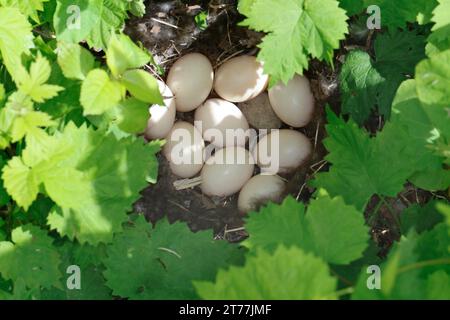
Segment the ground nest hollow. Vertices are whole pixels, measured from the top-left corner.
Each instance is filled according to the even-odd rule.
[[[256,55],[258,51],[257,45],[263,35],[238,26],[238,22],[244,18],[236,11],[236,0],[217,0],[215,1],[184,1],[148,1],[148,11],[144,17],[132,19],[128,24],[125,31],[136,41],[140,41],[154,56],[156,61],[165,73],[178,58],[190,52],[198,52],[207,55],[215,69],[230,58],[243,54]],[[243,227],[243,216],[237,210],[237,195],[224,198],[211,198],[203,194],[199,187],[183,190],[175,190],[173,182],[180,179],[173,175],[165,158],[159,154],[159,172],[157,184],[150,186],[142,192],[142,197],[134,205],[135,212],[143,213],[150,221],[155,222],[166,215],[171,223],[178,220],[187,222],[192,231],[213,229],[216,236],[234,242],[244,239],[247,235]],[[319,170],[326,168],[327,164],[323,159],[326,152],[321,142],[325,135],[324,124],[325,105],[329,104],[333,109],[338,109],[339,104],[337,92],[336,71],[324,63],[312,61],[309,69],[306,73],[311,82],[312,89],[316,100],[316,110],[313,120],[305,128],[297,129],[311,139],[315,151],[305,164],[292,174],[283,177],[288,181],[285,193],[290,194],[299,200],[307,202],[313,191],[306,183]],[[208,27],[203,31],[196,25],[194,17],[201,11],[208,11]],[[193,112],[177,114],[177,120],[193,121]],[[213,91],[210,97],[216,97]],[[160,77],[165,81],[165,74]],[[282,128],[290,128],[284,124]]]

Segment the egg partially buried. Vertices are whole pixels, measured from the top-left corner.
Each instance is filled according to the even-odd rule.
[[[276,115],[285,123],[293,127],[302,127],[307,125],[311,121],[314,111],[314,97],[312,93],[309,81],[305,76],[297,75],[285,85],[281,83],[269,89],[269,97],[271,105]]]
[[[203,153],[205,145],[200,133],[194,126],[187,122],[180,121],[175,124],[166,138],[166,143],[163,148],[163,153],[169,163],[171,169],[174,174],[182,178],[190,178],[196,175],[203,168]]]
[[[170,70],[167,79],[167,84],[175,95],[177,111],[184,112],[188,112],[193,110],[203,103],[211,92],[213,85],[214,74],[212,66],[207,57],[198,53],[191,53],[182,57],[176,61]]]
[[[239,194],[238,203],[238,208],[241,213],[246,213],[252,211],[258,210],[260,206],[270,201],[276,202],[281,200],[281,196],[284,191],[286,184],[283,179],[276,175],[261,175],[261,174],[253,177],[249,180],[247,182],[241,190]]]
[[[239,191],[252,176],[254,168],[254,161],[252,155],[245,149],[241,147],[227,147],[217,151],[217,152],[206,161],[201,173],[202,182],[201,187],[203,193],[210,196],[229,196]]]
[[[243,55],[238,57],[233,58],[223,64],[216,72],[214,84],[214,89],[219,96],[224,99],[233,102],[243,102],[254,98],[267,88],[268,80],[268,75],[264,74],[262,64],[256,60],[254,56]]]
[[[312,146],[310,140],[303,134],[295,130],[283,129],[281,130],[275,130],[262,138],[252,152],[254,157],[261,169],[261,172],[274,174],[279,173],[288,173],[293,171],[304,163],[304,162],[310,155],[312,151]]]
[[[171,91],[169,87],[163,82],[158,80],[159,89],[164,100],[164,106],[156,105],[152,105],[149,109],[150,116],[145,133],[146,138],[149,140],[158,139],[162,139],[166,137],[169,133],[174,124],[176,113],[176,109],[175,100]]]
[[[233,146],[245,146],[249,125],[242,111],[234,104],[225,100],[219,99],[209,99],[195,111],[195,126],[202,132],[204,141],[212,142],[216,147]]]

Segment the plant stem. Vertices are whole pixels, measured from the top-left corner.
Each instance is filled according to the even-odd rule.
[[[439,265],[446,264],[450,264],[450,258],[443,258],[439,259],[429,260],[422,261],[408,265],[407,265],[403,267],[398,270],[397,274],[399,274],[413,270],[418,269],[425,267]]]

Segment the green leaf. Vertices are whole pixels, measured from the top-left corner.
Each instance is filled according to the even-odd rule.
[[[388,196],[394,196],[401,191],[406,180],[414,171],[413,163],[405,155],[405,163],[403,163],[403,154],[404,142],[397,144],[390,136],[388,140],[382,136],[372,139],[364,130],[359,128],[353,121],[346,123],[335,115],[332,111],[328,109],[328,123],[326,127],[328,136],[323,142],[329,153],[326,158],[332,165],[329,171],[317,174],[316,179],[311,182],[313,186],[325,189],[332,197],[341,195],[347,204],[354,205],[358,210],[363,210],[367,202],[373,194]],[[392,136],[396,134],[397,138],[401,139],[398,129]],[[393,166],[392,163],[402,163],[402,166]]]
[[[139,17],[143,17],[146,11],[144,0],[132,0],[130,1],[129,2],[129,8],[128,10],[135,16]]]
[[[18,8],[24,15],[28,16],[36,22],[40,22],[38,14],[38,11],[43,11],[44,9],[44,3],[50,1],[48,0],[0,0],[0,5],[6,6],[7,7],[11,7],[12,6]]]
[[[418,233],[421,233],[427,230],[431,230],[435,225],[443,221],[443,217],[437,209],[438,201],[431,200],[422,207],[418,205],[414,205],[404,210],[401,215],[401,228],[402,234],[408,234],[410,230],[414,230]]]
[[[401,82],[413,76],[416,64],[425,57],[425,38],[417,33],[415,30],[407,31],[401,31],[397,30],[378,35],[374,43],[375,57],[374,61],[366,52],[356,50],[349,53],[342,68],[340,75],[340,79],[343,102],[343,111],[351,115],[356,122],[361,125],[369,118],[372,110],[378,109],[379,114],[383,115],[385,119],[390,119],[392,103],[396,92]],[[408,53],[405,57],[405,49]]]
[[[33,36],[31,30],[31,26],[28,22],[26,17],[20,13],[19,9],[7,7],[0,7],[0,21],[2,21],[0,28],[0,50],[4,65],[14,80],[18,78],[26,70],[22,67],[21,58],[22,54],[29,54],[29,49],[32,45]]]
[[[439,190],[446,189],[450,184],[450,172],[443,168],[444,156],[438,152],[438,147],[440,143],[448,145],[450,138],[450,128],[448,125],[448,113],[444,106],[436,105],[428,105],[423,103],[418,99],[417,90],[417,82],[414,80],[410,80],[403,83],[400,87],[394,100],[393,107],[392,123],[388,123],[381,134],[385,144],[394,148],[404,166],[408,166],[409,161],[411,169],[410,180],[419,187],[429,190]]]
[[[447,231],[448,227],[443,224],[439,224],[433,230],[425,232],[420,235],[410,232],[406,237],[402,237],[401,241],[393,246],[386,261],[380,265],[381,273],[381,290],[372,290],[368,289],[366,282],[369,276],[366,272],[366,268],[363,268],[358,282],[355,287],[355,291],[352,297],[354,299],[428,299],[433,295],[438,295],[442,298],[441,294],[449,290],[442,290],[449,286],[448,279],[448,274],[450,274],[450,256],[447,248],[450,243]],[[437,284],[435,272],[442,272],[446,273],[447,277],[438,276],[445,282]],[[449,299],[448,295],[445,299]]]
[[[380,85],[384,82],[384,79],[374,67],[371,58],[366,52],[355,50],[348,54],[339,76],[340,80],[340,87],[342,94],[342,111],[347,114],[350,114],[355,121],[359,124],[363,124],[369,117],[374,107],[374,102],[376,101]]]
[[[339,0],[340,7],[341,7],[347,11],[347,15],[350,16],[363,12],[368,6],[363,2],[366,0]]]
[[[41,103],[56,96],[60,91],[65,90],[61,86],[46,84],[50,76],[51,72],[51,68],[48,60],[40,54],[38,54],[37,58],[31,65],[29,73],[24,71],[17,80],[17,83],[19,91],[31,97],[32,100],[36,102]]]
[[[211,231],[192,233],[184,223],[178,223],[171,225],[165,220],[158,223],[153,230],[141,215],[136,220],[131,222],[124,232],[116,235],[113,243],[108,248],[108,257],[105,261],[106,270],[104,274],[107,280],[107,285],[112,288],[115,295],[125,298],[138,299],[191,299],[197,298],[191,280],[213,280],[218,268],[226,266],[228,261],[237,254],[237,247],[224,241],[213,240]],[[197,255],[202,252],[202,259]]]
[[[369,229],[365,225],[363,214],[352,207],[345,205],[342,199],[338,198],[330,199],[327,195],[312,201],[305,216],[303,205],[297,202],[291,197],[286,198],[280,206],[272,203],[258,212],[251,214],[246,223],[246,229],[251,237],[244,243],[249,248],[263,248],[271,252],[280,244],[287,246],[295,245],[308,252],[312,252],[329,263],[340,264],[346,264],[361,257],[367,246]]]
[[[16,142],[20,140],[27,135],[33,136],[37,139],[41,138],[45,132],[40,127],[48,127],[53,126],[56,124],[49,115],[43,112],[37,111],[29,111],[31,112],[26,112],[16,118],[13,124],[11,134],[12,142]]]
[[[151,75],[147,72],[143,70],[129,70],[124,73],[122,79],[123,84],[131,94],[131,95],[140,100],[152,104],[164,105],[163,99],[160,92],[157,80]]]
[[[3,167],[2,176],[4,187],[17,203],[20,206],[27,210],[31,204],[36,199],[38,192],[38,186],[39,186],[37,178],[34,173],[29,167],[25,165],[19,157],[14,157],[8,162],[7,166]]]
[[[438,0],[439,3],[434,10],[432,20],[435,24],[433,25],[432,32],[428,39],[429,44],[427,48],[427,54],[430,56],[434,54],[445,50],[450,49],[450,0]]]
[[[231,267],[226,271],[220,270],[214,282],[196,281],[194,284],[200,297],[204,299],[237,300],[293,300],[316,299],[334,299],[337,282],[335,278],[331,276],[327,264],[320,259],[297,248],[293,247],[288,249],[280,245],[272,255],[262,250],[257,251],[256,256],[249,256],[244,267]]]
[[[31,225],[25,225],[17,228],[12,231],[12,242],[6,241],[0,242],[0,273],[6,279],[12,279],[13,281],[22,280],[24,284],[30,288],[40,288],[38,287],[48,288],[58,285],[61,274],[58,268],[60,261],[60,256],[52,244],[53,240],[48,236],[46,232],[35,226]]]
[[[428,104],[433,104],[450,105],[450,94],[448,90],[450,86],[450,50],[445,51],[437,54],[428,59],[423,61],[417,65],[416,70],[417,89],[420,100]]]
[[[285,1],[267,0],[254,1],[253,5],[244,3],[244,12],[248,17],[242,24],[256,30],[270,33],[263,40],[258,58],[264,62],[264,69],[271,77],[271,85],[275,84],[280,81],[286,83],[297,73],[301,75],[308,66],[308,56],[332,63],[333,50],[339,48],[339,41],[343,39],[348,30],[345,11],[339,7],[337,0],[289,0]]]
[[[127,35],[123,34],[119,34],[112,37],[109,43],[108,48],[106,52],[106,57],[108,66],[114,76],[117,77],[125,72],[126,70],[140,68],[152,60],[151,56],[148,51],[137,46]]]
[[[134,98],[130,98],[121,102],[118,107],[113,110],[115,121],[120,129],[128,133],[137,134],[144,132],[149,118],[149,107],[147,103],[141,101]]]
[[[80,101],[84,109],[84,115],[99,115],[117,106],[120,101],[124,96],[123,88],[120,83],[110,79],[108,75],[104,70],[98,69],[94,69],[89,72],[82,84],[80,96]]]
[[[3,85],[3,84],[0,83],[0,102],[5,99],[5,89]]]
[[[84,80],[89,72],[93,69],[95,64],[95,60],[92,54],[88,50],[77,44],[73,44],[61,42],[58,46],[58,63],[61,68],[63,73],[65,77],[72,79]]]
[[[87,38],[93,28],[97,25],[101,23],[100,18],[102,10],[103,2],[102,0],[57,0],[57,6],[55,11],[53,23],[56,34],[57,40],[72,43],[77,43]]]
[[[427,280],[427,299],[434,300],[450,300],[450,275],[444,271],[440,270],[430,275]]]

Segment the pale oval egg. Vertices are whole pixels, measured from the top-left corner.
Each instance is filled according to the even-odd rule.
[[[245,149],[241,147],[227,147],[217,151],[217,152],[206,161],[201,173],[202,182],[201,187],[203,193],[210,196],[229,196],[238,192],[251,177],[254,169],[254,161],[252,155]]]
[[[271,105],[276,115],[286,124],[293,127],[304,127],[310,122],[313,116],[315,103],[313,93],[312,93],[309,81],[305,76],[297,75],[286,84],[278,84],[269,89],[269,97]]]
[[[303,134],[295,130],[283,129],[281,130],[274,130],[269,134],[261,138],[257,145],[253,150],[253,155],[257,163],[261,167],[261,172],[274,174],[279,173],[288,173],[293,171],[303,164],[310,155],[312,151],[312,145],[308,138]]]
[[[175,122],[176,110],[175,100],[172,92],[168,86],[163,82],[158,80],[159,89],[163,98],[164,104],[163,106],[157,105],[152,105],[149,109],[150,116],[145,133],[145,137],[149,140],[158,139],[162,139],[166,137],[169,133]]]
[[[268,82],[268,76],[264,74],[263,65],[253,56],[245,55],[233,58],[221,65],[216,72],[214,84],[214,90],[223,99],[233,102],[243,102],[254,98],[266,89]]]
[[[233,146],[245,146],[249,125],[242,111],[234,104],[225,100],[219,99],[209,99],[195,111],[195,125],[197,129],[202,132],[204,140],[213,143],[216,147]]]
[[[170,70],[167,79],[167,84],[175,95],[177,112],[188,112],[193,110],[203,103],[211,92],[213,85],[214,74],[212,66],[208,58],[202,54],[196,53],[191,53],[182,57],[176,61]]]
[[[251,211],[255,211],[259,209],[259,207],[270,201],[275,202],[279,202],[285,189],[286,185],[285,181],[277,175],[261,175],[261,174],[253,177],[249,180],[247,182],[241,190],[238,199],[238,208],[241,213],[247,213]]]
[[[166,138],[166,143],[163,148],[163,153],[168,161],[173,174],[182,178],[190,178],[196,175],[203,168],[203,153],[205,145],[200,132],[191,124],[187,122],[179,121],[174,125]]]

